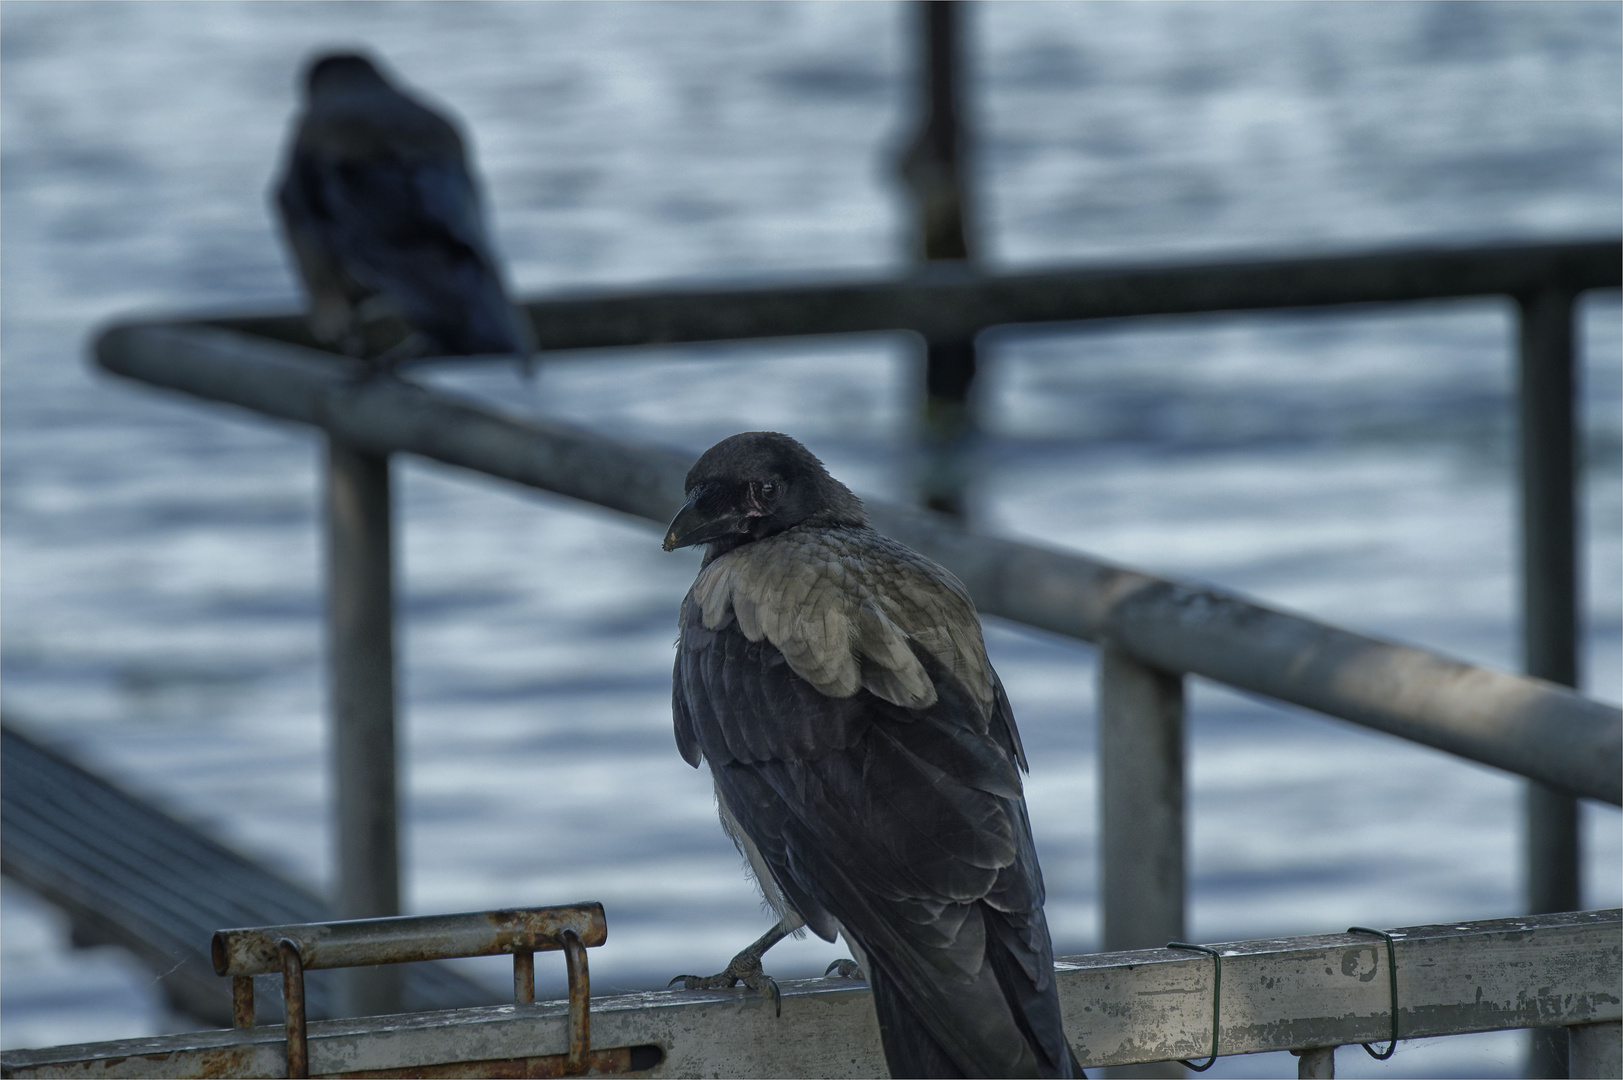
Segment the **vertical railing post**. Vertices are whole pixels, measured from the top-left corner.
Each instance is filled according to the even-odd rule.
[[[1576,1078],[1609,1078],[1623,1076],[1623,1023],[1613,1022],[1566,1027],[1570,1041],[1570,1071],[1567,1075]]]
[[[1335,1073],[1334,1068],[1336,1047],[1321,1047],[1307,1050],[1291,1051],[1298,1059],[1297,1074],[1298,1080],[1333,1080]]]
[[[916,5],[920,49],[922,125],[900,163],[901,175],[914,203],[918,253],[926,262],[965,261],[970,257],[962,164],[967,155],[960,116],[961,24],[964,5],[956,0],[924,0]],[[919,484],[922,501],[931,509],[962,516],[968,479],[965,459],[974,430],[969,395],[976,372],[976,343],[970,339],[926,342],[925,400],[921,426],[923,465]]]
[[[1519,386],[1523,657],[1526,673],[1571,687],[1578,686],[1577,483],[1572,293],[1552,289],[1519,298]],[[1581,907],[1577,799],[1534,782],[1526,788],[1526,910],[1530,914],[1576,910]],[[1567,1076],[1566,1029],[1554,1027],[1534,1029],[1530,1075],[1537,1077]]]
[[[1099,711],[1103,949],[1110,951],[1157,947],[1185,937],[1184,716],[1184,689],[1182,677],[1146,666],[1113,645],[1105,644],[1099,649]],[[1174,1062],[1110,1070],[1110,1076],[1182,1076],[1184,1070]]]
[[[332,753],[336,808],[337,910],[344,919],[400,914],[397,806],[392,547],[388,456],[364,452],[329,438],[326,496],[328,652]],[[394,965],[344,971],[343,1007],[350,1015],[372,1015],[401,1011],[400,970]]]

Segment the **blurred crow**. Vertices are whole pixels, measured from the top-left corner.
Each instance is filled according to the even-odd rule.
[[[870,981],[889,1070],[897,1077],[1082,1075],[1064,1038],[1043,901],[1044,891],[1018,774],[1027,766],[1007,697],[987,658],[975,609],[961,584],[943,568],[868,528],[861,502],[797,441],[778,433],[753,432],[732,436],[706,451],[686,476],[686,503],[671,524],[663,548],[707,544],[701,570],[682,604],[673,696],[676,741],[689,764],[709,761],[724,826],[749,860],[759,885],[782,921],[716,977],[688,980],[689,986],[726,986],[740,980],[767,991],[758,963],[764,950],[803,924],[830,942],[842,931]]]
[[[385,313],[403,318],[415,333],[375,360],[384,366],[421,355],[513,354],[527,360],[535,348],[528,320],[510,304],[484,224],[478,190],[468,167],[462,139],[455,125],[393,86],[366,56],[335,52],[314,59],[305,75],[305,103],[276,194],[282,224],[310,298],[312,331],[322,343],[358,357],[365,351],[365,321]]]

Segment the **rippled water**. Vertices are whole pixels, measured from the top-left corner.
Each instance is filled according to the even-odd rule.
[[[4,706],[34,731],[279,869],[320,886],[331,878],[323,749],[316,440],[307,432],[161,395],[90,371],[84,343],[96,323],[130,313],[290,307],[298,299],[265,210],[300,60],[311,47],[365,42],[470,128],[513,279],[526,294],[672,282],[791,280],[895,272],[906,263],[906,218],[887,171],[912,111],[907,10],[888,4],[51,5],[11,1],[0,8],[3,213],[0,438]],[[972,93],[979,248],[994,266],[1125,262],[1406,244],[1616,235],[1620,226],[1620,14],[1616,5],[1010,4],[974,8]],[[1351,312],[1169,319],[1000,338],[985,364],[977,517],[984,526],[1243,591],[1324,620],[1503,667],[1516,666],[1512,319],[1502,301],[1470,301]],[[592,963],[598,988],[640,987],[720,964],[769,922],[715,823],[708,780],[682,765],[669,738],[668,682],[675,607],[695,568],[639,523],[437,466],[398,463],[407,906],[415,912],[602,899],[613,933]],[[1192,939],[1211,940],[1515,914],[1519,787],[1503,775],[1336,723],[1195,684],[1191,722]],[[799,435],[861,492],[903,496],[918,369],[905,341],[879,337],[554,356],[532,393],[503,367],[433,375],[459,392],[694,451],[737,429],[773,427]],[[1086,648],[995,622],[988,634],[1034,761],[1029,791],[1058,951],[1097,944],[1092,655]],[[145,976],[108,951],[68,952],[48,911],[9,884],[4,900],[3,1043],[13,1047],[138,1034],[168,1025]],[[1616,294],[1583,301],[1587,691],[1619,700],[1622,335]],[[1402,1048],[1389,1069],[1409,1074],[1514,1074],[1521,1043],[1502,1036]],[[1616,810],[1586,808],[1587,905],[1619,904],[1623,839]],[[814,941],[781,945],[770,966],[783,976],[818,972],[837,951]],[[1293,1075],[1294,1062],[1270,1057],[1218,1067]],[[1344,1054],[1343,1076],[1383,1068]]]

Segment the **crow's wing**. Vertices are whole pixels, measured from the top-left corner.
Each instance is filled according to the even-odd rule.
[[[826,695],[800,676],[769,639],[750,640],[735,618],[712,628],[692,593],[684,603],[674,688],[677,741],[687,761],[709,760],[721,799],[759,849],[783,892],[816,932],[831,938],[830,917],[867,953],[888,1059],[895,1075],[941,1075],[950,1066],[964,1075],[1069,1075],[1070,1061],[1059,1016],[1040,875],[1019,784],[1013,719],[996,675],[991,716],[933,653],[913,643],[913,654],[934,683],[936,700],[927,708],[907,709],[861,688],[845,698]]]
[[[921,647],[971,693],[981,717],[993,711],[992,675],[975,610],[963,586],[947,570],[865,527],[841,526],[826,528],[801,527],[738,548],[707,564],[692,588],[706,627],[715,630],[734,618],[748,640],[767,640],[781,651],[792,670],[820,692],[832,697],[848,697],[860,687],[885,700],[914,710],[934,703],[936,688],[913,653]]]

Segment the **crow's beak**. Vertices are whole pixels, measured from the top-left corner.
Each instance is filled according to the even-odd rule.
[[[678,512],[671,523],[662,545],[667,552],[680,548],[708,542],[748,531],[748,520],[743,513],[730,508],[712,506],[713,500],[704,500],[704,492],[695,492]]]

